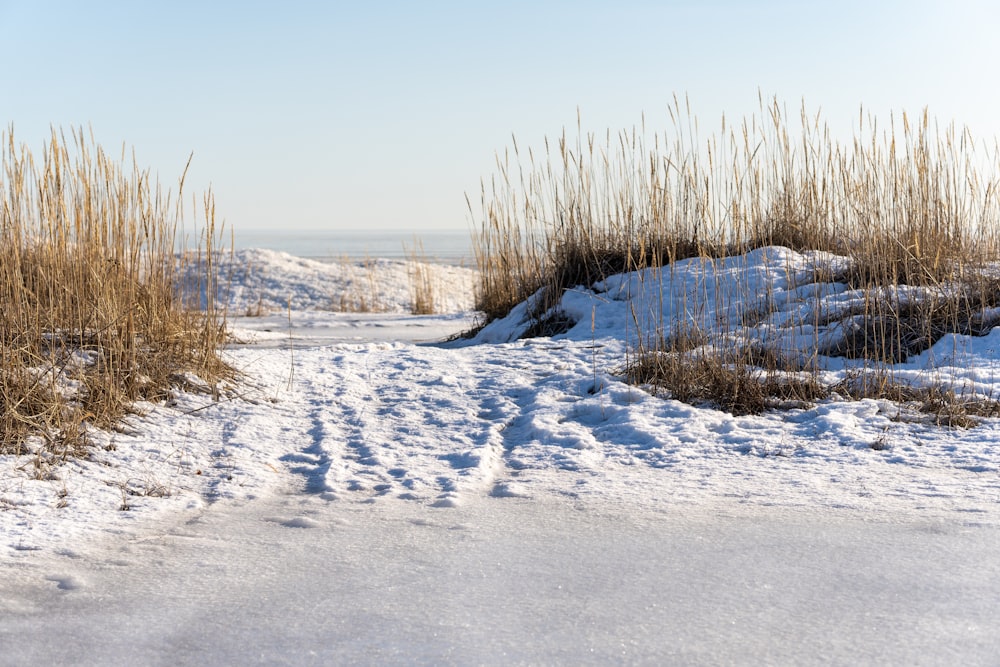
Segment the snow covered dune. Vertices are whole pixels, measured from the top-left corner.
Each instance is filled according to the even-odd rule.
[[[476,271],[466,267],[415,261],[380,259],[328,262],[296,257],[284,252],[264,249],[244,249],[218,254],[214,259],[219,278],[217,299],[229,308],[230,314],[285,312],[289,309],[347,312],[410,312],[413,308],[414,289],[423,280],[432,293],[436,312],[447,313],[470,310],[473,305],[473,288]],[[197,261],[186,265],[188,282],[196,284],[201,268]]]

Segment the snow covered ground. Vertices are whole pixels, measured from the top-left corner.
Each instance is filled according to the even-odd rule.
[[[486,328],[472,342],[432,343],[471,326],[471,271],[451,266],[436,275],[446,315],[409,316],[409,269],[404,262],[378,263],[380,314],[330,312],[342,292],[371,274],[266,251],[242,251],[229,300],[236,343],[225,354],[245,376],[214,401],[209,395],[181,393],[167,405],[145,405],[124,431],[101,435],[91,461],[71,461],[39,480],[28,458],[0,457],[0,646],[0,664],[72,657],[89,664],[124,662],[131,639],[161,662],[230,662],[258,655],[260,662],[606,662],[610,660],[705,662],[883,662],[988,664],[1000,650],[1000,420],[987,419],[975,429],[947,429],[904,415],[887,401],[834,401],[742,418],[653,396],[617,377],[638,321],[650,332],[691,315],[701,322],[744,322],[747,308],[769,313],[750,333],[787,352],[800,341],[837,337],[835,317],[826,331],[807,331],[810,308],[848,309],[854,296],[844,288],[811,282],[810,258],[770,249],[717,263],[687,262],[666,275],[628,275],[567,293],[561,308],[580,323],[560,337],[516,340],[528,323],[523,308]],[[895,370],[915,382],[944,378],[985,394],[1000,392],[995,331],[983,337],[952,336]],[[249,594],[264,595],[303,627],[279,629]],[[72,654],[59,642],[41,647],[51,619],[88,652]],[[682,311],[691,290],[716,290],[697,313]],[[824,358],[831,382],[851,370],[851,362]],[[750,302],[731,286],[753,279],[761,285]],[[213,581],[229,589],[204,596]]]
[[[219,278],[219,297],[233,316],[250,312],[255,315],[296,311],[411,312],[413,297],[413,280],[422,270],[427,276],[427,282],[437,312],[448,313],[467,311],[473,307],[474,271],[461,266],[390,259],[347,260],[327,262],[293,256],[283,252],[264,249],[246,249],[220,254],[216,259]],[[195,283],[200,266],[193,262],[187,266],[189,282]]]

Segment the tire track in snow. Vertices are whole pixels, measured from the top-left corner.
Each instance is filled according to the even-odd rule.
[[[313,377],[300,382],[297,388],[307,396],[308,406],[305,423],[300,428],[299,437],[303,438],[307,444],[299,450],[285,455],[281,460],[290,466],[291,471],[306,477],[306,492],[320,494],[329,499],[335,499],[335,487],[330,485],[330,480],[336,477],[335,465],[338,459],[337,452],[331,450],[331,444],[336,442],[336,435],[322,416],[332,403],[324,381],[327,373],[320,367]]]
[[[496,388],[495,395],[504,396],[513,406],[512,414],[503,427],[505,471],[497,479],[492,496],[532,496],[535,491],[575,496],[574,489],[605,468],[607,456],[594,433],[594,425],[607,419],[605,401],[598,395],[604,380],[593,373],[588,356],[592,354],[593,345],[546,339],[530,339],[508,345],[501,354],[486,352],[483,362],[496,366],[503,365],[508,372],[505,386]]]
[[[464,487],[486,487],[503,452],[497,429],[480,418],[478,387],[469,385],[465,355],[436,348],[399,344],[368,344],[298,351],[298,362],[324,368],[295,386],[307,409],[309,426],[302,426],[307,444],[297,452],[286,456],[286,462],[299,465],[292,470],[306,476],[308,490],[325,494],[331,499],[352,497],[369,501],[382,496],[431,501],[442,506],[457,504]]]
[[[419,477],[416,471],[426,470],[425,479],[434,478],[438,491],[433,504],[440,506],[459,504],[464,494],[503,497],[529,496],[536,490],[548,492],[566,482],[566,473],[596,472],[607,460],[588,424],[563,424],[558,417],[567,405],[590,397],[594,379],[588,375],[587,345],[551,344],[548,340],[537,343],[529,341],[506,345],[484,345],[466,348],[404,347],[369,357],[370,383],[379,403],[377,428],[383,429],[376,440],[399,445],[402,462],[396,469],[402,478],[413,479]],[[532,473],[555,474],[545,482]]]
[[[594,425],[607,417],[601,397],[592,395],[594,376],[589,372],[588,345],[545,341],[449,348],[399,343],[347,344],[296,351],[296,362],[309,368],[294,385],[301,407],[298,430],[304,445],[282,459],[306,478],[306,489],[330,499],[351,499],[372,502],[383,496],[425,502],[444,507],[461,504],[463,496],[525,497],[540,492],[568,493],[607,466],[607,455],[594,433]],[[572,404],[571,419],[566,418],[567,406]]]
[[[459,504],[464,493],[484,494],[488,491],[503,455],[502,438],[495,423],[481,419],[484,392],[478,379],[474,356],[462,351],[428,347],[406,346],[379,353],[369,358],[370,385],[377,399],[377,407],[368,426],[374,440],[381,443],[381,449],[394,456],[392,472],[398,483],[406,488],[401,497],[420,498],[429,493],[435,506],[451,506]]]
[[[298,401],[304,404],[305,422],[300,428],[300,435],[307,444],[303,448],[285,456],[283,461],[294,464],[291,471],[306,476],[306,492],[318,493],[331,500],[343,497],[345,492],[371,489],[378,490],[385,485],[371,451],[366,447],[358,426],[363,420],[367,404],[373,401],[366,378],[356,361],[362,350],[316,348],[298,351],[298,363],[311,365],[310,373],[303,373],[304,379],[293,382]]]

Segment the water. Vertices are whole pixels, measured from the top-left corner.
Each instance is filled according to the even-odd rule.
[[[416,251],[428,261],[449,264],[471,266],[475,263],[470,232],[343,232],[318,230],[262,231],[253,230],[243,231],[235,230],[234,235],[235,249],[262,248],[283,251],[296,256],[324,261],[334,261],[344,259],[354,260],[372,258],[402,259]]]

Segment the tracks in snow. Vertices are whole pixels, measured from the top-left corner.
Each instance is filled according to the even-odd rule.
[[[615,341],[537,340],[451,349],[402,343],[339,344],[295,350],[294,386],[270,414],[253,411],[247,424],[240,423],[228,440],[251,453],[265,453],[302,478],[304,490],[331,499],[369,503],[391,498],[445,507],[483,496],[528,497],[612,498],[662,507],[670,503],[728,500],[808,506],[825,505],[881,512],[886,507],[924,507],[927,502],[976,514],[994,509],[996,494],[992,454],[984,451],[983,429],[998,430],[1000,426],[982,426],[979,433],[948,432],[946,446],[964,453],[961,470],[954,469],[956,454],[941,447],[918,446],[926,436],[919,425],[896,424],[872,402],[823,404],[808,410],[739,417],[657,398],[613,379],[607,369],[623,356]],[[892,429],[894,448],[881,452],[869,446],[886,428]],[[274,374],[274,360],[260,369],[276,384],[286,384],[288,370]]]
[[[573,434],[550,451],[549,425],[535,413],[547,399],[559,403],[587,396],[588,386],[579,379],[586,370],[582,355],[565,354],[566,344],[491,346],[451,349],[403,344],[370,344],[296,350],[295,363],[310,368],[298,375],[292,400],[298,403],[299,425],[295,433],[303,442],[281,460],[306,479],[305,489],[331,499],[369,500],[390,497],[427,502],[437,506],[459,505],[465,495],[524,496],[537,486],[525,483],[535,472],[552,467],[580,471],[588,455],[601,457]],[[539,354],[552,358],[539,364]]]

